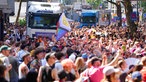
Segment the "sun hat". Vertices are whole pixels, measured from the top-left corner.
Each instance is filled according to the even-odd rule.
[[[23,52],[21,55],[22,59],[24,59],[25,56],[26,58],[26,56],[31,54],[27,51]]]
[[[103,73],[107,76],[111,75],[112,73],[116,73],[120,71],[120,70],[115,68],[112,66],[108,66],[103,69]]]

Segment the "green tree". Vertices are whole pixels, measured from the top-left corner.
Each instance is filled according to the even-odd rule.
[[[92,4],[93,9],[97,9],[102,1],[103,0],[86,0],[91,6]]]
[[[141,4],[141,5],[143,9],[143,13],[146,13],[146,1],[142,1]]]
[[[26,19],[25,18],[23,19],[19,19],[18,23],[20,24],[18,25],[25,26],[26,26]]]

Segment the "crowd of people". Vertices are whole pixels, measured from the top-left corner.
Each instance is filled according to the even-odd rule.
[[[146,82],[146,29],[145,25],[140,25],[137,30],[135,37],[130,36],[128,32],[128,27],[118,27],[113,25],[105,26],[93,26],[90,28],[86,27],[80,28],[76,28],[78,23],[73,22],[71,25],[72,30],[66,34],[57,42],[54,34],[52,38],[46,37],[29,37],[26,33],[26,27],[10,25],[4,32],[5,34],[4,41],[0,41],[0,82],[54,82],[52,81],[61,82],[69,82],[67,81],[74,82]]]

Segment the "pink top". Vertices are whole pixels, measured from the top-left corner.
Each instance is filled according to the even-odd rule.
[[[103,71],[104,67],[103,66],[101,67],[102,66],[98,67],[94,67],[92,66],[89,70],[89,77],[91,82],[101,82],[101,80],[102,80],[104,76]]]

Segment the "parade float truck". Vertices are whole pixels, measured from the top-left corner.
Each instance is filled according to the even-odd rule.
[[[57,23],[59,19],[59,18],[63,11],[62,8],[62,4],[60,3],[43,2],[39,2],[29,1],[27,5],[26,13],[27,27],[27,33],[26,31],[27,35],[29,35],[31,37],[35,37],[42,36],[49,37],[51,38],[53,34],[57,33],[56,32],[57,27]]]
[[[90,27],[94,25],[95,27],[98,23],[99,15],[99,11],[95,10],[82,10],[80,18],[80,27],[82,28],[84,26]]]

